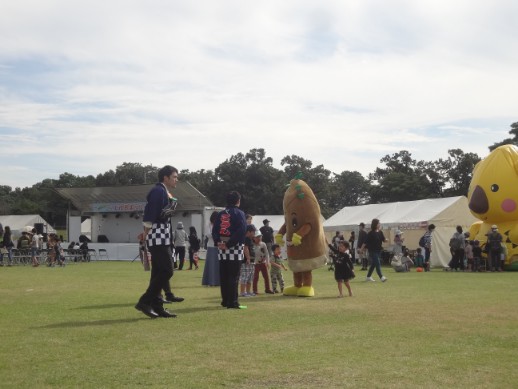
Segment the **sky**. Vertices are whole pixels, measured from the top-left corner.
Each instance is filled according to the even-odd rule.
[[[47,178],[56,179],[65,172],[80,176],[101,174],[127,162],[160,167],[169,163],[181,170],[212,170],[234,154],[262,147],[278,169],[284,156],[297,155],[338,174],[345,171],[373,172],[385,155],[408,150],[416,160],[434,161],[448,156],[448,150],[457,148],[486,157],[489,145],[509,137],[510,124],[518,121],[518,3],[514,0],[344,0],[332,1],[282,0],[192,0],[119,0],[21,0],[0,2],[0,185],[27,188]]]

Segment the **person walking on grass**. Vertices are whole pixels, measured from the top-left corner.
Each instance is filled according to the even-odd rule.
[[[178,181],[178,171],[174,166],[167,165],[159,170],[158,175],[159,182],[150,190],[147,196],[147,202],[144,210],[143,223],[144,231],[138,236],[138,240],[145,240],[151,255],[151,261],[152,265],[149,285],[146,291],[140,298],[135,308],[151,318],[163,317],[169,319],[177,316],[163,308],[163,302],[160,297],[162,289],[166,289],[166,293],[170,292],[169,281],[173,275],[171,241],[172,235],[170,218],[177,202],[170,191],[175,188]]]
[[[335,279],[337,283],[339,294],[337,297],[341,298],[344,297],[343,292],[343,284],[345,284],[347,288],[350,297],[354,296],[353,295],[349,280],[355,278],[354,267],[349,250],[350,247],[349,242],[343,240],[338,242],[338,249],[335,248],[334,245],[328,243],[329,249],[335,254],[333,257],[334,268],[334,273]]]
[[[381,229],[381,224],[379,219],[373,218],[371,224],[371,228],[367,235],[366,240],[362,247],[362,251],[363,250],[367,249],[369,254],[370,266],[366,277],[366,281],[371,282],[376,281],[372,278],[372,274],[375,269],[382,282],[384,282],[388,279],[382,274],[380,258],[382,249],[382,244],[387,241]]]
[[[200,249],[200,244],[201,242],[197,235],[196,227],[192,226],[189,229],[189,234],[188,238],[189,244],[189,261],[190,265],[188,270],[192,270],[194,264],[196,271],[199,268],[198,263],[198,252]]]

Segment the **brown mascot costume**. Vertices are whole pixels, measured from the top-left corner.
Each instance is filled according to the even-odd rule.
[[[283,236],[286,235],[287,254],[289,268],[293,273],[294,285],[284,289],[283,295],[290,296],[310,297],[315,295],[312,285],[312,271],[326,264],[326,246],[319,204],[311,188],[303,181],[297,177],[291,181],[284,195],[283,204],[285,223],[279,230],[275,237],[277,244],[284,245]]]

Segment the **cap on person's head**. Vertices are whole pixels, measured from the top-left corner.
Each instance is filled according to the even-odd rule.
[[[263,225],[264,223],[265,225],[270,222],[268,219],[264,219],[263,221]]]
[[[228,193],[226,197],[227,205],[232,206],[238,205],[237,204],[241,198],[241,195],[236,191],[232,191]]]
[[[396,230],[395,235],[399,235],[403,234],[403,232],[399,230]]]
[[[256,231],[256,227],[252,224],[248,225],[247,224],[246,231],[249,232],[254,232]]]
[[[262,235],[263,234],[259,231],[261,230],[256,230],[255,233],[254,238],[261,237]]]
[[[179,229],[183,229],[183,222],[179,221],[177,224],[177,228]]]
[[[494,230],[498,229],[497,225],[492,225],[491,229]]]

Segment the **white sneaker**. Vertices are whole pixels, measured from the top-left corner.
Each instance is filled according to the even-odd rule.
[[[382,282],[386,282],[387,280],[388,279],[384,276],[382,276],[381,279]]]
[[[369,282],[376,282],[374,281],[376,280],[371,277],[366,277],[366,280],[364,281]]]

